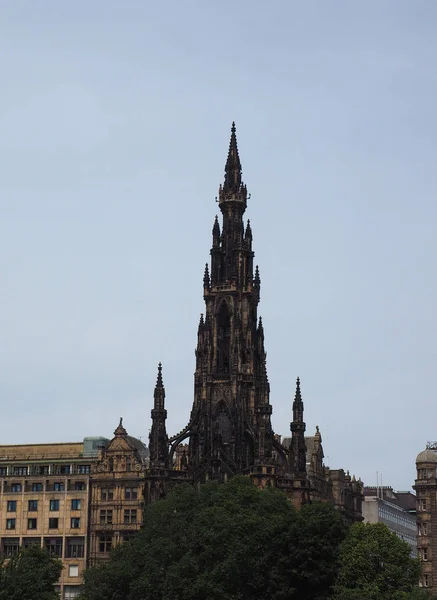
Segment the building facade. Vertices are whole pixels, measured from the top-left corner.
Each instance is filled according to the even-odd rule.
[[[73,443],[69,444],[45,444],[14,446],[0,446],[0,544],[2,553],[7,556],[13,554],[21,546],[26,547],[33,544],[44,547],[54,556],[63,560],[64,568],[57,588],[64,600],[74,598],[78,593],[82,574],[86,566],[86,558],[88,550],[88,534],[90,475],[93,456],[85,452],[86,443]]]
[[[417,534],[417,547],[418,555],[422,563],[421,585],[430,589],[435,592],[437,588],[437,481],[436,477],[437,459],[437,444],[428,444],[426,449],[418,454],[416,461],[416,478],[414,488],[416,492]]]
[[[263,323],[258,313],[261,290],[260,270],[254,263],[252,224],[243,220],[248,198],[247,188],[243,180],[235,128],[233,123],[223,183],[218,191],[218,205],[221,212],[221,225],[216,215],[212,230],[211,261],[205,267],[203,280],[204,314],[200,315],[194,381],[194,399],[187,425],[177,435],[169,436],[166,429],[165,395],[160,365],[155,391],[150,438],[150,466],[146,473],[146,502],[153,502],[178,482],[187,481],[196,484],[210,480],[223,481],[236,474],[246,474],[260,487],[274,486],[284,490],[296,507],[315,499],[334,501],[351,521],[361,519],[362,483],[353,480],[341,470],[328,472],[317,456],[307,465],[307,442],[305,438],[304,408],[298,378],[292,410],[290,428],[291,435],[286,444],[274,433],[271,422],[270,386],[267,373]],[[186,448],[182,452],[177,449],[182,445]],[[323,460],[320,437],[320,455]]]
[[[390,487],[364,487],[363,517],[365,522],[374,523],[382,522],[395,534],[410,545],[412,558],[417,556],[416,523],[416,514],[410,510],[411,502],[415,503],[416,500],[415,495],[410,492],[396,492]]]

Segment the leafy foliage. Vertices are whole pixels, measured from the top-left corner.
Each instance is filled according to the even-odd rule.
[[[63,567],[60,560],[52,558],[48,552],[36,546],[32,546],[27,549],[23,549],[11,557],[1,557],[0,562],[0,600],[58,600],[58,595],[54,590],[54,585],[59,579]]]
[[[313,599],[326,597],[336,578],[339,546],[345,535],[345,529],[339,514],[331,505],[315,504],[303,507],[301,511],[295,511],[282,492],[274,489],[259,490],[246,477],[235,477],[225,485],[210,483],[203,486],[197,491],[189,486],[177,486],[166,499],[146,508],[143,529],[132,541],[115,549],[108,564],[90,570],[85,574],[84,600],[213,600],[264,600]]]
[[[340,561],[341,565],[337,581],[336,594],[336,600],[405,600],[420,593],[415,590],[419,578],[420,570],[419,560],[410,557],[410,546],[395,535],[383,523],[371,524],[357,523],[351,527],[346,538],[342,544],[340,554]]]

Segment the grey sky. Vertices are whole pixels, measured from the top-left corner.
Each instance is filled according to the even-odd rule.
[[[429,439],[437,438],[436,368],[437,136],[436,108],[437,4],[431,0],[302,1],[103,1],[14,0],[0,5],[0,339],[0,444],[76,440],[88,435],[110,436],[122,414],[129,433],[147,438],[157,362],[163,362],[170,433],[184,427],[191,409],[197,323],[203,309],[202,275],[209,254],[217,188],[222,179],[232,119],[236,121],[244,179],[252,195],[246,214],[251,220],[262,283],[260,313],[264,319],[274,430],[287,435],[296,375],[301,377],[308,432],[320,425],[329,466],[347,468],[373,485],[376,470],[384,472],[384,483],[406,490],[414,478],[414,458]]]

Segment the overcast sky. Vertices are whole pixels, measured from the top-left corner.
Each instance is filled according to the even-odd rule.
[[[348,469],[367,484],[375,484],[376,471],[383,472],[384,484],[407,490],[414,480],[416,454],[437,436],[436,367],[437,75],[437,4],[432,0],[300,1],[283,0],[85,1],[14,0],[0,5],[0,399],[0,443],[72,441],[95,435],[110,437],[121,415],[129,433],[147,440],[158,360],[163,362],[170,434],[186,425],[192,404],[198,318],[203,309],[202,273],[209,254],[218,186],[222,180],[232,120],[236,121],[244,179],[251,194],[246,215],[251,221],[262,284],[260,308],[265,330],[274,430],[288,434],[295,377],[300,375],[308,433],[320,425],[328,466]]]

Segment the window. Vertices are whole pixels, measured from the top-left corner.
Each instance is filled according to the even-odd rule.
[[[136,500],[138,496],[138,488],[134,487],[133,488],[127,487],[125,489],[125,499],[134,500]]]
[[[127,509],[124,512],[124,522],[125,524],[132,523],[136,523],[137,521],[137,510]]]
[[[26,466],[18,466],[13,468],[13,475],[18,476],[27,476],[28,474],[28,467]]]
[[[28,520],[27,529],[37,529],[37,519],[35,518],[29,518]]]
[[[25,549],[30,547],[31,546],[36,546],[40,547],[41,545],[41,538],[31,537],[29,538],[23,538],[23,542],[22,543]]]
[[[62,482],[55,482],[54,485],[54,491],[64,491],[64,483]]]
[[[28,503],[28,512],[36,512],[38,509],[38,501],[36,500],[29,500]]]
[[[422,559],[423,561],[427,561],[428,559],[428,548],[422,548]]]
[[[76,517],[72,517],[74,518],[71,518],[71,528],[76,529],[76,528],[80,528],[80,518]]]
[[[102,553],[109,553],[111,549],[112,545],[112,536],[107,534],[101,534],[99,537],[99,552]]]
[[[79,569],[78,565],[69,565],[69,577],[78,577],[79,575]]]
[[[80,586],[78,585],[64,585],[64,600],[75,600],[79,595],[80,590]]]
[[[423,579],[423,585],[424,587],[428,587],[429,585],[429,576],[428,574],[424,574]]]
[[[45,547],[52,556],[62,557],[62,538],[45,538]]]
[[[35,492],[39,492],[43,491],[43,485],[41,482],[37,482],[32,484],[32,491]]]
[[[85,482],[81,481],[77,481],[76,483],[75,481],[75,488],[74,486],[75,491],[82,491],[86,489],[86,487]]]
[[[6,520],[6,529],[9,530],[15,530],[16,524],[16,519],[14,518],[10,518]]]
[[[84,558],[84,545],[85,543],[84,538],[76,537],[67,538],[66,543],[66,558]]]
[[[59,499],[51,499],[50,502],[50,511],[59,511]]]
[[[16,506],[17,502],[14,500],[10,501],[7,501],[7,512],[16,512]]]
[[[7,476],[7,467],[0,467],[0,476],[5,477],[3,476]]]
[[[6,556],[10,556],[19,551],[19,538],[3,538],[3,552]]]
[[[57,465],[55,468],[55,474],[60,475],[67,475],[71,473],[71,465]]]
[[[111,471],[111,473],[114,469],[114,462],[113,458],[110,458],[108,462],[109,471]]]
[[[89,474],[90,472],[90,465],[78,465],[77,469],[77,473],[80,474]]]
[[[422,523],[421,534],[426,536],[427,534],[427,529],[428,524],[426,523]]]
[[[104,510],[100,510],[100,524],[112,524],[112,516],[113,512],[112,510],[102,509]]]
[[[80,510],[81,506],[81,500],[79,499],[72,499],[71,502],[71,510]]]
[[[47,465],[39,465],[35,467],[35,474],[40,475],[48,475],[49,473],[49,466]]]
[[[131,471],[132,469],[132,463],[131,459],[127,458],[126,461],[126,471]]]
[[[132,540],[135,534],[133,533],[127,533],[127,532],[122,535],[122,539],[123,543],[126,543]]]
[[[49,518],[49,526],[48,524],[49,529],[58,529],[59,519],[57,518]]]
[[[101,500],[104,501],[112,501],[113,499],[113,488],[102,488],[101,491]]]
[[[11,484],[11,491],[12,493],[16,493],[21,492],[22,488],[21,483],[15,483]]]

